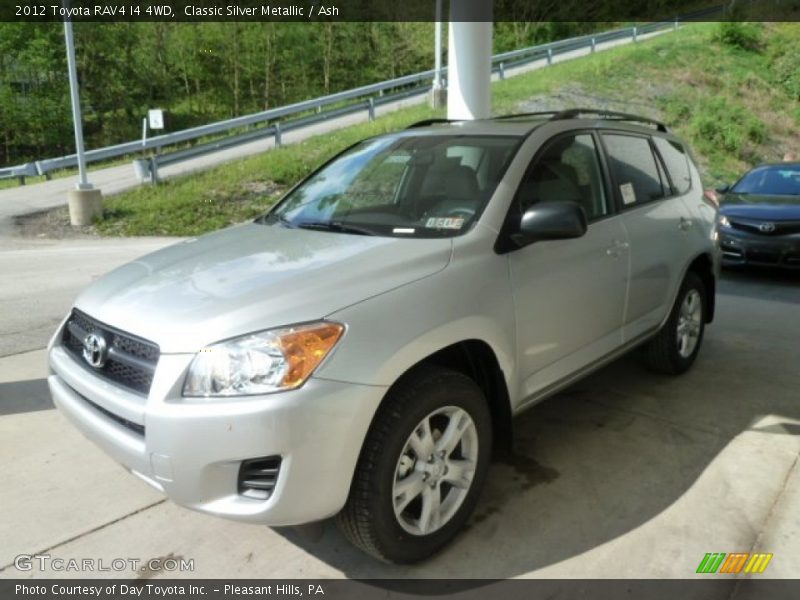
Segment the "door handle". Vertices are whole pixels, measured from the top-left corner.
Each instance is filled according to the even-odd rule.
[[[623,252],[629,248],[629,243],[616,240],[615,239],[611,246],[606,249],[606,254],[615,258],[620,256]]]
[[[678,226],[682,231],[687,231],[691,228],[693,223],[692,220],[684,217],[680,217],[679,223]]]

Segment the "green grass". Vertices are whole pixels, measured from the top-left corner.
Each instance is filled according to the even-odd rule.
[[[744,31],[725,29],[717,24],[695,24],[653,39],[534,71],[492,85],[494,114],[524,110],[533,99],[548,106],[605,106],[662,118],[695,149],[708,186],[731,179],[756,162],[777,159],[800,138],[800,113],[794,57],[800,54],[800,24],[750,26]],[[253,218],[271,206],[287,188],[341,149],[366,137],[400,129],[417,120],[441,115],[423,105],[391,113],[371,123],[349,127],[188,176],[172,179],[155,186],[143,186],[107,199],[105,213],[95,226],[101,235],[195,235]]]

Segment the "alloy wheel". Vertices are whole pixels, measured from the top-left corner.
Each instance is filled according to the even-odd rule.
[[[450,521],[467,496],[473,481],[478,458],[478,434],[473,420],[464,409],[454,406],[446,406],[430,413],[415,428],[407,439],[396,466],[393,485],[393,496],[394,512],[398,522],[404,530],[413,535],[428,535],[438,530]]]
[[[702,299],[698,291],[694,289],[690,289],[683,300],[678,317],[676,334],[677,336],[677,347],[679,355],[683,358],[687,358],[691,356],[697,346],[702,326]]]

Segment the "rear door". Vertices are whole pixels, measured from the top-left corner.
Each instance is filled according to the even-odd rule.
[[[603,174],[595,134],[587,131],[562,134],[549,141],[531,163],[512,204],[509,221],[518,223],[522,213],[534,203],[557,201],[575,201],[583,206],[589,222],[587,233],[582,238],[534,243],[508,253],[517,329],[517,352],[522,384],[522,398],[529,398],[614,350],[622,344],[622,327],[627,281],[627,242],[624,229],[614,211]]]
[[[687,262],[687,235],[692,223],[689,212],[680,195],[675,193],[650,136],[626,132],[606,131],[601,134],[613,183],[613,192],[630,245],[630,274],[624,334],[626,342],[653,331],[660,325],[668,313]]]

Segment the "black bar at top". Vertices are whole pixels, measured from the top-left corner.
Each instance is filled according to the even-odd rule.
[[[273,22],[357,21],[434,21],[436,0],[137,0],[70,0],[71,18],[74,22],[200,22],[204,21]],[[723,2],[715,0],[561,0],[554,2],[535,0],[443,0],[444,21],[449,19],[451,1],[460,3],[459,18],[466,21],[481,21],[489,19],[500,22],[595,22],[696,20],[703,21],[738,20],[757,21],[796,21],[800,12],[800,3],[795,0],[740,0]],[[0,0],[0,21],[48,22],[63,21],[62,0]],[[487,2],[492,2],[492,12],[484,9]]]

